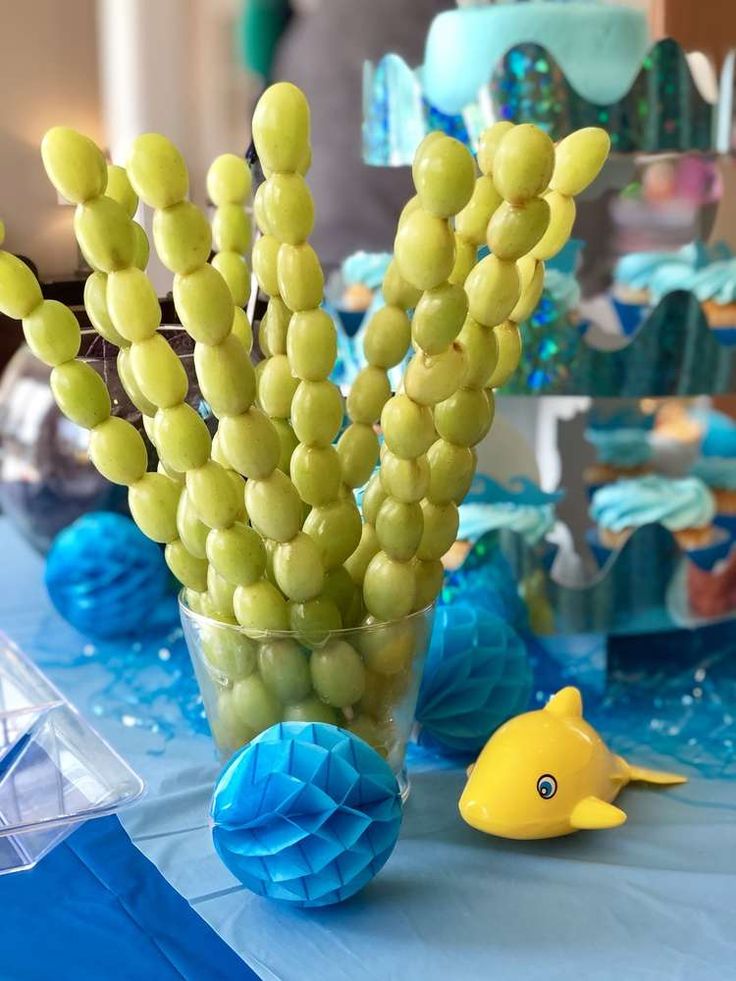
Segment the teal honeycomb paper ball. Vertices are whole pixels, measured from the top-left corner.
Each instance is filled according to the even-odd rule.
[[[475,754],[481,749],[493,731],[508,719],[524,710],[530,697],[532,677],[526,645],[515,629],[503,618],[464,603],[454,603],[438,609],[419,694],[416,717],[420,725],[420,742],[457,754]]]
[[[319,907],[341,902],[359,891],[378,873],[393,851],[398,837],[402,813],[399,786],[389,766],[376,751],[355,735],[330,724],[289,722],[272,726],[232,757],[218,778],[211,805],[214,848],[228,869],[253,893],[300,907]]]

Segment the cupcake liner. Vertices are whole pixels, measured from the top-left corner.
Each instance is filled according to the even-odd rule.
[[[727,557],[730,551],[733,539],[731,533],[723,528],[714,528],[714,540],[708,545],[686,550],[686,554],[690,562],[707,572],[712,571],[715,565]]]
[[[736,326],[729,326],[725,327],[721,326],[711,326],[714,336],[723,346],[731,347],[736,346]]]
[[[714,519],[714,525],[715,525],[726,530],[731,536],[736,538],[736,513],[717,513]]]
[[[621,331],[625,336],[629,337],[636,333],[643,323],[649,313],[650,305],[640,302],[634,302],[622,300],[617,295],[612,295],[612,304],[618,318]]]
[[[602,544],[597,527],[586,531],[586,540],[601,570],[603,581],[608,583],[608,590],[613,601],[612,608],[618,611],[626,611],[625,618],[632,619],[655,609],[664,609],[667,587],[675,571],[681,553],[678,545],[671,533],[657,523],[636,529],[619,549],[610,549]]]

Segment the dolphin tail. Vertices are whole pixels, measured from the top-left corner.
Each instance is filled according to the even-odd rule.
[[[656,785],[672,785],[687,783],[687,777],[674,773],[656,770],[638,766],[625,762],[629,772],[629,780],[634,781],[643,782]]]

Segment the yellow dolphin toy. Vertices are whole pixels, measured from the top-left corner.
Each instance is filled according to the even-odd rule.
[[[486,833],[512,839],[537,839],[567,835],[581,829],[601,829],[614,827],[626,822],[626,813],[611,803],[630,780],[662,785],[685,783],[686,777],[634,766],[610,752],[598,734],[582,717],[582,698],[577,688],[567,687],[553,695],[544,709],[526,713],[512,719],[497,730],[486,744],[477,761],[468,771],[469,779],[459,801],[460,814],[469,825]]]

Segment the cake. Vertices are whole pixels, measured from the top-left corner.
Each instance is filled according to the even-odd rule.
[[[473,7],[444,11],[435,18],[428,33],[422,75],[424,94],[431,105],[447,115],[459,113],[476,98],[479,89],[488,82],[494,68],[509,49],[521,44],[533,43],[542,46],[554,57],[574,89],[590,102],[603,105],[615,103],[626,95],[640,70],[650,44],[646,17],[643,12],[623,6],[584,1],[560,3],[530,0],[530,2]]]

